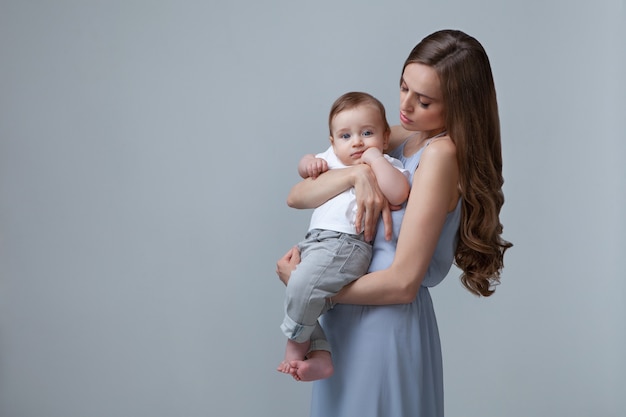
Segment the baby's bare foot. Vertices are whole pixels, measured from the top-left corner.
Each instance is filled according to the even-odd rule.
[[[290,362],[284,361],[278,365],[277,370],[278,371],[282,373],[287,373],[285,374],[291,373],[291,367],[289,363]]]
[[[310,341],[299,343],[288,339],[285,354],[285,359],[281,362],[277,368],[277,371],[287,374],[291,374],[296,379],[296,370],[290,363],[304,360],[310,345]]]
[[[313,381],[327,378],[333,375],[334,369],[330,353],[326,351],[314,351],[309,354],[307,359],[302,361],[292,361],[288,364],[291,369],[289,373],[298,381]]]

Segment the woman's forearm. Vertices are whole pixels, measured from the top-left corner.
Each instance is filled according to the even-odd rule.
[[[377,223],[381,213],[385,227],[385,236],[390,239],[392,227],[388,202],[378,186],[377,181],[372,169],[366,164],[359,164],[346,168],[329,170],[315,179],[306,179],[296,184],[291,190],[287,199],[287,204],[291,207],[301,209],[316,208],[340,193],[354,187],[357,200],[357,211],[355,221],[356,234],[363,232],[367,242],[371,241],[375,235]]]
[[[378,305],[401,304],[410,303],[416,296],[422,279],[402,279],[391,269],[372,272],[360,278],[342,289],[332,300],[335,303],[369,305]],[[422,278],[424,274],[420,274]]]
[[[343,169],[336,169],[328,171],[324,173],[315,179],[308,178],[301,181],[292,187],[287,198],[287,203],[289,207],[300,209],[306,209],[315,208],[321,205],[335,196],[351,188],[354,184],[354,179],[351,167]]]

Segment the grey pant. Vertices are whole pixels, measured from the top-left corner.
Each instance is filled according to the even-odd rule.
[[[307,234],[304,240],[298,244],[301,254],[301,262],[292,273],[287,286],[285,304],[285,317],[280,329],[290,339],[300,343],[312,339],[312,349],[330,350],[322,330],[317,321],[320,315],[328,310],[326,299],[335,295],[343,287],[366,273],[368,269],[372,254],[372,246],[363,241],[363,235],[352,235],[334,231],[314,229]]]

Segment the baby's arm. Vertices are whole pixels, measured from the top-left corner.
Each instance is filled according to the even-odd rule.
[[[366,150],[362,157],[362,161],[371,167],[376,177],[379,187],[391,205],[400,205],[405,202],[409,194],[410,186],[408,180],[403,173],[387,161],[379,149],[373,147]]]
[[[300,161],[298,165],[298,172],[301,177],[305,179],[310,177],[310,178],[314,179],[324,172],[328,171],[328,166],[326,160],[320,158],[316,158],[314,154],[306,154]]]

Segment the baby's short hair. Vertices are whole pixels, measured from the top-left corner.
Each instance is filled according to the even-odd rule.
[[[348,92],[336,99],[331,108],[328,121],[330,134],[332,137],[332,122],[334,117],[343,111],[355,108],[362,105],[371,105],[375,107],[380,111],[381,121],[383,123],[385,132],[390,132],[390,127],[386,118],[386,114],[384,106],[380,101],[370,94],[363,92]]]

